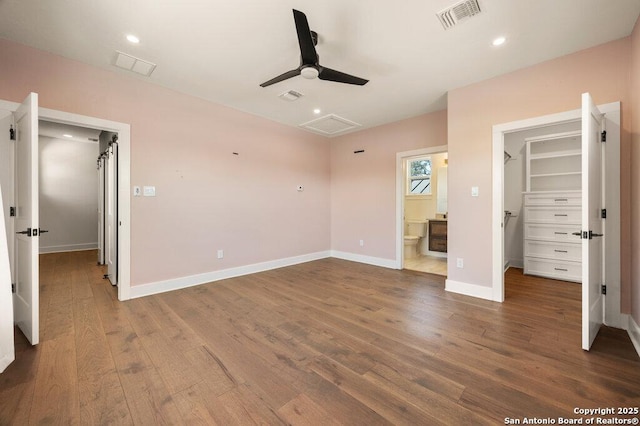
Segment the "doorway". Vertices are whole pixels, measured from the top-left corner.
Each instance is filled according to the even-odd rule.
[[[396,258],[397,268],[430,273],[443,276],[447,276],[447,176],[448,164],[447,145],[396,153]]]
[[[39,119],[49,122],[86,128],[101,129],[118,134],[118,165],[117,196],[117,221],[116,225],[118,229],[117,249],[118,281],[118,300],[130,300],[130,200],[129,196],[130,178],[130,128],[129,124],[76,114],[44,108],[38,108]],[[12,102],[0,100],[0,111],[6,111],[10,114],[16,111],[20,104]],[[13,224],[8,222],[7,227],[8,234],[13,232]],[[2,198],[7,198],[5,193]]]
[[[492,220],[493,288],[494,300],[502,302],[505,296],[504,277],[506,262],[511,260],[506,257],[505,233],[509,233],[509,226],[517,226],[518,218],[513,216],[513,210],[517,211],[516,216],[522,216],[516,209],[507,204],[509,187],[506,183],[506,167],[509,163],[507,154],[518,157],[518,152],[508,152],[510,135],[519,133],[530,132],[540,134],[551,133],[554,126],[559,130],[563,126],[570,126],[581,118],[581,109],[497,125],[493,126],[493,177]],[[605,324],[614,327],[622,328],[622,319],[620,313],[620,189],[619,180],[611,177],[620,175],[610,173],[606,180],[605,203],[607,210],[605,225],[607,237],[605,243],[606,262],[605,281],[607,285],[607,295],[605,299]],[[620,165],[620,103],[616,102],[597,107],[604,114],[607,134],[607,152],[604,168],[618,173]],[[508,217],[507,212],[512,212],[512,217]]]

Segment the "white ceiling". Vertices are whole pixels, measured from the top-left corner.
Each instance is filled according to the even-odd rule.
[[[117,0],[0,0],[0,37],[12,40],[156,84],[293,126],[318,118],[312,109],[321,108],[320,116],[334,114],[360,124],[365,128],[446,108],[446,91],[629,35],[640,12],[640,0],[479,0],[483,13],[445,32],[436,16],[437,11],[454,4],[456,0],[326,0],[322,1],[286,0]],[[297,77],[263,89],[259,84],[299,65],[299,51],[291,8],[299,9],[307,15],[311,29],[319,33],[320,42],[316,47],[322,65],[371,80],[366,86],[355,86]],[[113,66],[117,49],[158,65],[151,77],[143,77]],[[294,102],[283,101],[276,96],[289,89],[303,93],[304,97]],[[507,42],[498,48],[490,44],[499,35],[507,36]],[[142,39],[139,45],[131,45],[124,37],[131,33]]]
[[[38,125],[39,135],[58,139],[69,140],[80,142],[97,143],[101,130],[87,128],[64,124],[40,120]]]

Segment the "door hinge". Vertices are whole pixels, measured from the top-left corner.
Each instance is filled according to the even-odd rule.
[[[601,217],[602,219],[606,219],[607,215],[607,209],[602,209],[601,212]]]
[[[15,283],[12,283],[11,286],[11,291],[14,295],[16,292],[16,287]]]
[[[601,132],[601,142],[607,142],[607,135],[606,137],[607,133],[606,130]]]
[[[11,206],[13,207],[9,207],[9,216],[11,217],[15,217],[16,213],[16,211],[15,207]]]
[[[10,125],[9,133],[10,139],[11,140],[16,140],[15,129],[14,131],[13,125]]]
[[[603,284],[602,286],[601,284],[601,294],[606,295],[607,293],[607,286]]]

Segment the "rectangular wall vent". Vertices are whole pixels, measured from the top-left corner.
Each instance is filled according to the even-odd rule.
[[[459,23],[479,14],[481,11],[478,0],[463,0],[437,13],[437,16],[446,31]]]

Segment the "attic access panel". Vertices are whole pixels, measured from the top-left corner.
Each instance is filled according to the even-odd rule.
[[[338,116],[334,114],[330,114],[323,117],[301,124],[301,127],[312,131],[318,133],[326,135],[333,135],[347,131],[362,126],[359,124]]]

